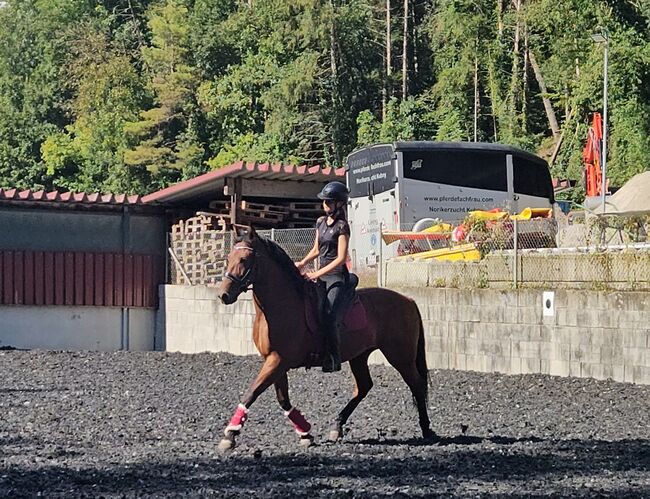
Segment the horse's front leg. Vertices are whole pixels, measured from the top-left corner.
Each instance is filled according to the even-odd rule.
[[[222,451],[232,449],[235,445],[235,438],[241,431],[245,422],[248,417],[248,409],[263,392],[282,375],[286,376],[286,369],[283,364],[281,358],[277,353],[273,352],[267,356],[260,372],[245,394],[241,402],[238,406],[224,432],[225,438],[221,440],[219,447]]]
[[[281,407],[300,438],[300,445],[308,447],[313,443],[313,437],[310,433],[311,425],[305,418],[299,410],[291,405],[289,397],[289,391],[287,373],[285,372],[274,382],[276,391],[277,399]]]

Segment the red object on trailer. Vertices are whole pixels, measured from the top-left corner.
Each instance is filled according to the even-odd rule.
[[[589,128],[588,133],[587,142],[583,151],[583,160],[585,164],[586,196],[599,196],[602,192],[602,175],[601,158],[603,131],[601,113],[594,113],[591,127]]]

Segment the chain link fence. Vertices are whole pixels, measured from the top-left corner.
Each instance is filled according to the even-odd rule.
[[[650,289],[650,216],[586,216],[580,213],[567,216],[556,213],[555,217],[524,220],[503,216],[476,219],[456,226],[434,221],[424,228],[404,224],[398,231],[380,231],[379,260],[376,267],[353,269],[360,276],[360,287],[379,286],[493,287],[498,288],[555,286],[570,288],[601,289]],[[169,283],[216,286],[221,282],[227,259],[234,242],[234,233],[196,221],[169,235]],[[275,229],[259,231],[260,235],[278,243],[295,262],[302,259],[312,247],[316,229]],[[314,270],[314,262],[305,271]]]
[[[169,260],[168,264],[169,272],[168,282],[174,284],[218,286],[223,278],[228,256],[235,241],[235,235],[230,231],[215,229],[206,224],[199,225],[187,225],[175,233],[169,234]],[[313,246],[316,229],[310,228],[304,229],[275,229],[258,231],[258,234],[276,242],[283,248],[294,261],[302,259]],[[314,268],[312,263],[304,269],[308,272]]]
[[[552,284],[561,288],[596,289],[650,289],[650,216],[592,216],[581,214],[522,220],[504,214],[490,218],[476,218],[455,226],[435,222],[423,230],[413,231],[411,227],[402,227],[400,231],[382,231],[378,284],[385,286],[487,287],[503,288],[520,287],[544,287]]]

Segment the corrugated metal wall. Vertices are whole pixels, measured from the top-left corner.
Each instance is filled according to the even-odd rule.
[[[164,261],[160,256],[137,254],[109,253],[0,250],[0,304],[11,305],[73,305],[153,308],[157,306],[157,284],[163,280]]]
[[[142,206],[101,206],[90,201],[72,206],[58,205],[23,205],[19,202],[0,206],[0,305],[45,305],[155,308],[157,304],[157,286],[164,281],[165,250],[165,223],[163,214]]]

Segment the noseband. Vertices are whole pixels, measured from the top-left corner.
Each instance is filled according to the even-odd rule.
[[[255,267],[255,261],[245,272],[241,277],[236,276],[226,271],[224,277],[226,278],[238,286],[238,293],[244,292],[249,290],[249,286],[252,284],[254,267]],[[248,246],[237,244],[233,247],[233,251],[243,250],[252,252],[253,256],[255,255],[255,250]]]

